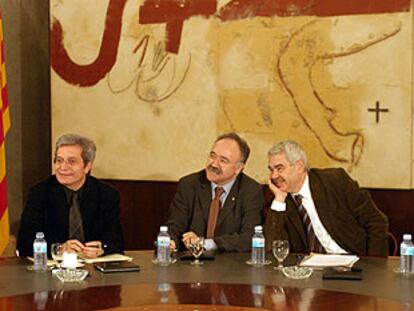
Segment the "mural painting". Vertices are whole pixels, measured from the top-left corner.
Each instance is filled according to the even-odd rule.
[[[266,152],[273,142],[282,139],[297,139],[308,151],[312,166],[342,166],[364,186],[380,188],[413,188],[412,175],[412,113],[411,74],[412,18],[409,1],[368,1],[361,4],[356,1],[332,4],[319,0],[274,1],[160,0],[111,0],[94,3],[84,0],[51,0],[52,141],[63,132],[76,132],[92,137],[97,143],[99,149],[94,174],[102,178],[142,180],[176,180],[181,176],[202,167],[211,143],[218,134],[229,130],[241,133],[252,146],[252,155],[245,171],[264,183],[267,175]]]

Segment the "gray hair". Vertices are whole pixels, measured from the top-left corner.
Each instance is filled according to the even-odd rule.
[[[281,154],[285,155],[288,162],[293,165],[300,160],[303,160],[305,169],[307,171],[309,170],[309,166],[306,154],[303,148],[297,142],[290,140],[286,140],[277,143],[270,148],[268,152],[268,156],[271,156]]]
[[[250,149],[246,141],[237,134],[238,133],[233,132],[229,132],[221,135],[215,140],[215,143],[221,140],[226,139],[230,139],[236,142],[238,145],[241,155],[241,162],[245,164],[246,163],[250,153]]]
[[[96,147],[95,143],[91,140],[85,137],[75,134],[66,134],[59,137],[56,143],[55,148],[55,154],[54,156],[56,161],[58,148],[62,146],[71,145],[78,145],[83,149],[81,154],[83,161],[85,165],[89,163],[94,161],[96,153]]]

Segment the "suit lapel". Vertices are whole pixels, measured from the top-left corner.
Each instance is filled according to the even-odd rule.
[[[227,217],[231,214],[234,209],[235,208],[239,193],[239,189],[241,180],[243,173],[239,174],[230,191],[219,213],[217,224],[216,228],[220,226],[226,218]]]
[[[50,197],[51,203],[49,206],[52,208],[47,212],[51,214],[50,218],[54,220],[53,229],[57,234],[61,240],[67,239],[68,233],[68,225],[69,205],[67,202],[66,196],[62,185],[60,185],[56,179],[53,180],[50,192]]]
[[[238,178],[233,185],[219,213],[218,218],[217,224],[216,228],[220,226],[220,225],[224,220],[233,210],[236,204],[239,190],[239,178]]]
[[[82,191],[80,203],[80,211],[81,211],[83,227],[84,231],[85,241],[90,237],[90,232],[89,228],[95,227],[90,223],[94,220],[94,215],[96,215],[96,209],[98,205],[98,198],[99,196],[96,189],[93,185],[90,179],[87,177],[84,187]]]
[[[328,232],[331,232],[330,223],[328,219],[330,210],[326,208],[330,205],[329,203],[329,199],[326,194],[325,189],[320,179],[319,180],[311,170],[309,173],[309,182],[312,198],[314,202],[315,208],[322,223],[322,224]]]
[[[289,195],[286,200],[287,218],[288,216],[289,220],[293,225],[295,229],[305,245],[307,245],[307,240],[304,228],[303,223],[300,217],[297,206],[293,200],[291,195]]]
[[[205,174],[202,174],[201,176],[199,198],[198,198],[201,209],[203,216],[204,223],[207,224],[208,220],[209,213],[209,209],[212,199],[211,185],[209,181],[206,179]]]

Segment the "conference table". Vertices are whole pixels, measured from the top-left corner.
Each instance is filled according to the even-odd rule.
[[[188,261],[180,261],[165,267],[152,263],[153,251],[129,251],[125,253],[141,268],[139,272],[129,272],[105,274],[88,265],[84,267],[90,273],[84,281],[73,283],[63,283],[50,273],[36,273],[27,270],[28,260],[21,258],[0,258],[0,310],[185,310],[255,310],[259,309],[278,310],[387,310],[414,310],[414,277],[401,275],[394,272],[399,263],[398,258],[361,258],[355,265],[362,268],[362,280],[322,280],[323,270],[315,270],[308,279],[298,280],[286,278],[280,271],[273,269],[275,263],[260,268],[247,265],[248,253],[228,253],[216,254],[214,260],[205,260],[203,265],[195,266]]]

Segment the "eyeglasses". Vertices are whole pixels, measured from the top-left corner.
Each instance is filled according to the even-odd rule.
[[[228,165],[233,163],[238,164],[236,163],[241,163],[241,161],[237,161],[233,162],[228,159],[228,158],[221,156],[218,155],[212,151],[208,154],[208,159],[212,160],[213,161],[218,161],[220,165]]]
[[[59,157],[58,157],[54,159],[54,161],[55,165],[60,166],[62,166],[65,162],[68,166],[73,167],[79,165],[83,163],[83,160],[80,160],[76,158],[70,158],[66,159]]]
[[[279,174],[284,172],[286,168],[284,165],[278,165],[274,167],[268,166],[269,171],[272,173],[276,172],[275,171]]]

